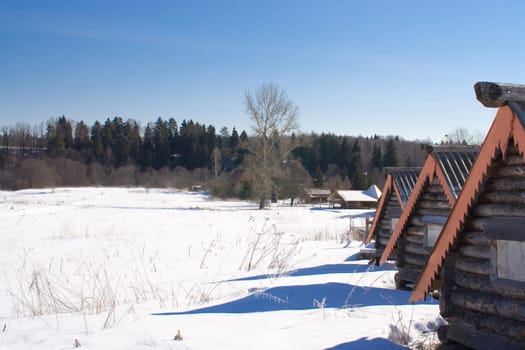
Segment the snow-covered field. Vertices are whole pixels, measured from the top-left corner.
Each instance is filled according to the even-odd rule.
[[[351,216],[362,212],[322,208],[273,206],[265,210],[258,210],[255,205],[246,202],[213,200],[204,194],[162,190],[103,188],[65,188],[0,192],[0,349],[70,349],[79,346],[86,349],[394,349],[403,348],[387,339],[402,333],[409,333],[411,342],[431,342],[433,336],[432,329],[441,322],[437,301],[408,305],[408,292],[394,290],[393,277],[396,271],[390,267],[375,267],[355,258],[361,242],[346,240]],[[179,330],[183,340],[173,340]]]

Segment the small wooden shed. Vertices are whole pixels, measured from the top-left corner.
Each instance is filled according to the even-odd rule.
[[[400,289],[411,289],[425,264],[457,197],[460,192],[477,155],[478,147],[466,146],[435,147],[428,156],[410,196],[378,263],[383,264],[391,255],[395,254],[398,271],[396,275],[396,287]]]
[[[405,206],[418,178],[421,168],[411,167],[391,167],[386,169],[386,180],[377,207],[370,230],[365,240],[366,245],[373,239],[375,240],[375,248],[374,257],[377,263],[379,258],[382,254],[391,236],[393,230]]]
[[[448,332],[440,332],[443,337],[476,349],[525,349],[525,86],[485,83],[476,83],[475,90],[479,100],[487,106],[501,106],[490,128],[468,179],[418,280],[410,298],[411,302],[423,299],[432,288],[433,281],[441,279],[440,313],[448,321]]]
[[[305,188],[304,191],[304,201],[307,203],[326,203],[328,202],[328,198],[331,194],[331,190],[327,189],[311,188]]]

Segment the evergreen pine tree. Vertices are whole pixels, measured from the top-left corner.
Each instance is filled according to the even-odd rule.
[[[93,146],[93,153],[94,157],[98,162],[102,162],[103,160],[104,150],[102,130],[102,126],[101,126],[100,122],[96,121],[92,127],[91,130],[91,142]]]
[[[385,148],[385,152],[383,156],[383,161],[382,163],[383,167],[394,167],[398,165],[398,162],[396,154],[396,149],[394,141],[394,139],[390,138],[387,142]]]
[[[377,168],[377,169],[381,168],[382,164],[382,155],[380,146],[374,143],[373,148],[371,163],[372,168]]]

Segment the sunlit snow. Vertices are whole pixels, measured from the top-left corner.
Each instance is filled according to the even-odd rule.
[[[438,302],[430,300],[414,305],[408,303],[409,292],[394,290],[392,265],[377,267],[357,258],[361,241],[352,241],[348,233],[352,216],[364,216],[363,211],[339,210],[316,206],[290,207],[277,203],[262,211],[249,202],[214,200],[206,194],[159,189],[87,188],[58,188],[0,193],[0,349],[73,349],[76,345],[88,349],[394,349],[403,348],[387,339],[404,329],[412,342],[434,342],[432,330],[440,322]],[[179,330],[183,340],[173,339]]]

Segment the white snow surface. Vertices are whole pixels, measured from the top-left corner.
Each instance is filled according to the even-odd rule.
[[[276,204],[262,211],[249,202],[214,200],[206,194],[162,189],[124,188],[57,188],[0,193],[0,349],[74,349],[76,339],[82,349],[396,349],[404,347],[388,340],[394,329],[405,330],[411,342],[426,341],[433,336],[432,329],[442,323],[437,302],[430,300],[416,304],[408,304],[409,292],[395,290],[393,279],[396,270],[390,266],[378,267],[356,257],[362,242],[346,240],[351,216],[366,216],[366,212],[302,206],[292,207]],[[174,340],[178,330],[183,340]]]

